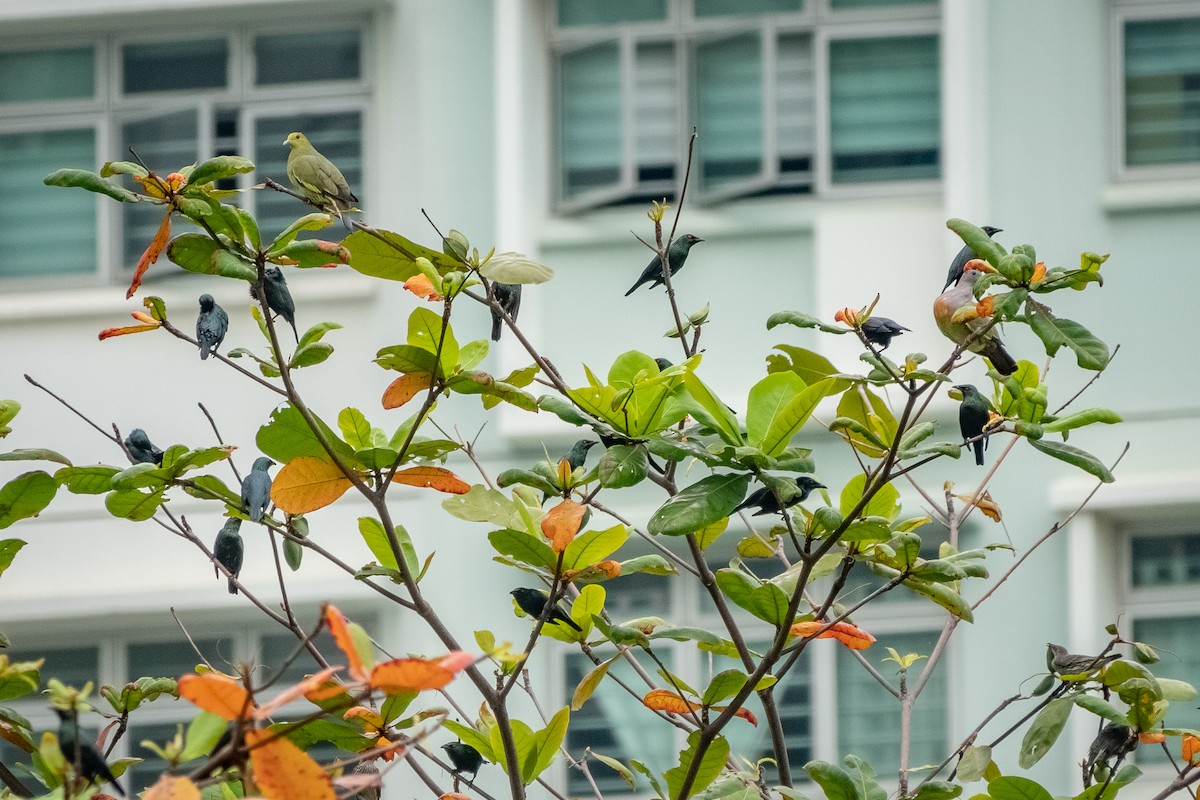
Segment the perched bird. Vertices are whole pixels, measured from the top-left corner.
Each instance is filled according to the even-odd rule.
[[[588,452],[590,448],[597,444],[597,440],[581,439],[576,441],[569,452],[564,457],[573,471],[585,465]]]
[[[76,711],[55,708],[54,711],[60,720],[58,735],[58,744],[63,757],[90,785],[99,779],[113,786],[121,797],[126,797],[126,793],[118,783],[102,756],[92,744],[82,739]]]
[[[283,143],[290,147],[286,170],[289,181],[307,199],[315,205],[325,210],[331,210],[340,217],[342,212],[352,209],[358,198],[351,192],[347,181],[339,169],[328,159],[316,150],[302,132],[291,132]]]
[[[880,347],[881,350],[886,350],[890,344],[893,337],[901,335],[909,329],[886,317],[872,316],[861,324],[861,330],[866,340]]]
[[[295,323],[295,305],[282,272],[278,267],[269,267],[264,270],[263,277],[263,283],[265,295],[268,306],[271,310],[285,319],[292,327],[295,338],[298,344],[298,334]]]
[[[229,518],[218,534],[213,547],[213,554],[217,561],[226,568],[232,576],[228,581],[228,590],[230,594],[237,594],[238,590],[234,580],[238,577],[243,563],[244,547],[239,531],[241,522],[240,518]],[[219,577],[220,573],[214,564],[214,573]]]
[[[672,277],[683,267],[692,246],[704,240],[691,234],[686,234],[672,242],[669,247],[667,253],[669,264],[669,273]],[[664,284],[661,259],[656,254],[634,284],[624,295],[628,296],[645,283],[650,283],[651,288]]]
[[[484,761],[482,754],[472,746],[461,742],[452,742],[442,746],[454,767],[453,772],[461,775],[467,772],[471,773],[471,781],[472,783]]]
[[[354,770],[355,775],[367,776],[374,784],[360,789],[353,797],[359,800],[379,800],[381,794],[380,771],[375,765],[367,761],[361,761]]]
[[[965,266],[968,261],[980,257],[969,245],[964,245],[952,261],[947,275],[947,279],[943,291],[952,284],[956,284],[963,275]],[[983,226],[982,230],[990,237],[1003,230],[990,226]]]
[[[492,283],[494,297],[507,314],[515,323],[519,310],[522,290],[522,286],[518,284],[509,284],[496,281]],[[499,341],[503,327],[503,317],[494,307],[491,311],[492,322],[491,341]]]
[[[1095,766],[1102,765],[1110,771],[1127,755],[1138,747],[1138,733],[1133,727],[1117,723],[1110,723],[1103,726],[1089,747],[1087,757],[1083,764],[1084,785],[1089,787]]]
[[[1065,647],[1052,643],[1047,643],[1047,662],[1054,673],[1061,676],[1076,675],[1089,675],[1098,672],[1109,663],[1119,658],[1119,654],[1114,653],[1102,656],[1072,654],[1068,653]]]
[[[769,487],[763,487],[751,493],[740,505],[735,508],[734,512],[753,507],[759,508],[752,516],[783,512],[783,508],[789,508],[806,500],[815,488],[827,488],[809,476],[801,476],[794,479],[799,491],[781,507],[775,495]]]
[[[976,333],[992,323],[990,319],[977,317],[955,321],[954,316],[961,308],[976,306],[976,300],[973,293],[974,285],[983,273],[977,265],[987,266],[980,261],[974,261],[966,267],[962,277],[957,284],[941,293],[934,302],[933,311],[937,326],[945,336],[958,345],[973,337],[966,349],[984,356],[990,361],[993,368],[1002,375],[1012,374],[1017,368],[1016,362],[1006,349],[995,327],[991,326],[981,336]]]
[[[128,453],[135,463],[152,463],[161,466],[164,452],[152,443],[143,429],[133,428],[124,441]]]
[[[673,362],[665,358],[655,358],[654,360],[660,372],[665,370],[673,366]]]
[[[542,614],[548,599],[548,595],[536,589],[524,588],[517,588],[510,592],[517,604],[524,613],[538,619]],[[547,623],[562,622],[577,631],[582,631],[581,627],[568,615],[555,605],[547,618]]]
[[[261,521],[270,502],[270,489],[273,482],[267,470],[276,463],[267,457],[259,457],[255,461],[251,472],[243,479],[241,487],[241,500],[243,508],[248,514],[251,521],[257,522]]]
[[[963,393],[959,411],[960,431],[964,440],[972,439],[983,434],[990,420],[991,405],[987,398],[972,385],[964,384],[953,387]],[[987,444],[987,435],[972,442],[974,450],[976,465],[984,465],[984,454]]]
[[[227,313],[220,305],[216,304],[212,296],[208,294],[202,294],[199,299],[200,312],[197,318],[196,327],[196,338],[199,346],[201,359],[207,359],[211,351],[215,353],[223,341],[228,330],[229,320]]]

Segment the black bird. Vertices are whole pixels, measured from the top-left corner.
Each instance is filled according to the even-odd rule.
[[[99,779],[113,786],[121,797],[126,797],[126,793],[118,783],[101,755],[91,743],[82,740],[77,717],[76,711],[55,708],[54,711],[60,720],[58,735],[59,748],[65,760],[90,784],[95,782]]]
[[[664,371],[669,368],[673,366],[673,362],[665,358],[654,358],[655,362],[660,371]]]
[[[668,260],[670,265],[669,272],[672,277],[683,267],[692,246],[704,240],[691,234],[686,234],[671,243],[667,252]],[[628,296],[645,283],[650,283],[651,288],[664,284],[662,265],[660,257],[655,255],[634,284],[624,295]]]
[[[213,553],[216,560],[228,570],[232,577],[228,579],[228,590],[230,594],[237,594],[238,590],[234,578],[238,577],[243,564],[244,548],[243,542],[239,531],[241,522],[240,518],[229,518],[217,535],[213,548]],[[214,573],[219,577],[220,573],[214,564]]]
[[[861,329],[865,338],[873,344],[879,346],[881,350],[886,350],[891,343],[892,338],[910,330],[889,318],[880,316],[872,316],[861,324]]]
[[[144,430],[139,428],[133,428],[124,441],[128,453],[135,463],[152,463],[161,466],[164,452],[153,444]]]
[[[546,594],[536,589],[524,588],[517,588],[510,592],[517,604],[524,613],[536,619],[541,616],[549,598]],[[582,631],[581,627],[568,615],[556,606],[551,611],[547,619],[547,623],[562,622],[577,631]]]
[[[241,490],[241,500],[243,509],[249,516],[252,522],[260,522],[270,502],[270,492],[272,480],[267,471],[275,462],[266,457],[260,457],[254,462],[252,470],[242,481]]]
[[[199,299],[200,312],[197,318],[196,327],[196,338],[199,346],[201,359],[207,359],[211,351],[215,353],[223,341],[228,330],[229,320],[226,311],[216,303],[210,294],[202,294]]]
[[[1109,723],[1102,728],[1089,747],[1088,753],[1083,765],[1084,785],[1089,787],[1096,765],[1102,765],[1111,771],[1130,753],[1138,747],[1138,733],[1133,727],[1117,723]]]
[[[987,398],[983,395],[971,384],[955,386],[962,394],[959,412],[960,431],[965,441],[971,439],[983,433],[989,422],[991,406]],[[984,465],[984,458],[983,454],[989,438],[985,436],[972,443],[974,449],[976,465]]]
[[[515,322],[518,316],[521,298],[522,286],[518,284],[509,284],[496,281],[492,285],[493,294],[496,300],[508,315]],[[499,341],[503,328],[503,317],[494,307],[491,311],[492,322],[491,341]]]
[[[1092,674],[1099,671],[1110,662],[1119,658],[1119,654],[1114,653],[1103,656],[1082,655],[1068,653],[1065,647],[1052,643],[1047,643],[1047,660],[1048,664],[1055,674],[1066,675]]]
[[[775,495],[769,487],[763,487],[751,493],[740,505],[735,508],[734,512],[753,507],[759,508],[752,516],[783,512],[783,508],[789,508],[806,500],[815,488],[827,488],[809,476],[800,476],[794,480],[800,492],[786,501],[784,507],[780,507]]]
[[[295,323],[295,305],[282,272],[278,267],[269,267],[264,270],[263,277],[263,283],[265,296],[268,306],[272,311],[281,316],[290,324],[298,344],[298,334]]]
[[[460,742],[453,742],[441,746],[446,752],[454,768],[453,772],[461,775],[467,772],[471,773],[471,782],[473,782],[479,770],[485,761],[481,753],[470,745]]]
[[[947,275],[947,279],[943,291],[952,284],[956,284],[963,275],[966,263],[972,259],[979,257],[970,246],[964,245],[952,261]],[[1003,230],[990,226],[983,226],[982,230],[990,237]]]
[[[594,440],[582,439],[575,442],[570,451],[564,456],[572,470],[578,469],[585,464],[589,449],[598,443]]]

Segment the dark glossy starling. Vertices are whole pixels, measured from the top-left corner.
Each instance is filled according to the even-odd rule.
[[[943,291],[952,284],[956,284],[963,275],[966,263],[972,259],[980,257],[970,246],[965,245],[953,259],[948,272],[946,282]],[[1003,230],[990,226],[983,226],[982,230],[990,237]]]
[[[686,234],[672,242],[667,252],[672,277],[683,267],[692,246],[704,240],[691,234]],[[641,286],[650,282],[651,288],[664,284],[661,260],[656,254],[631,288],[624,296],[628,296]]]
[[[164,452],[152,443],[143,429],[133,428],[124,441],[128,453],[135,463],[152,463],[161,466]]]
[[[234,578],[238,577],[243,564],[244,546],[239,530],[241,522],[240,518],[229,518],[217,535],[213,548],[213,554],[217,561],[226,568],[233,577],[228,580],[228,590],[230,594],[237,594],[238,590]],[[214,571],[219,577],[220,573],[214,564]]]
[[[522,286],[518,284],[510,284],[498,282],[493,282],[492,289],[495,298],[507,314],[515,322],[518,316],[521,298]],[[503,328],[504,323],[502,315],[495,310],[491,309],[492,324],[491,341],[499,341]]]
[[[118,783],[101,755],[92,744],[83,740],[80,731],[76,711],[55,708],[54,711],[60,720],[58,735],[59,748],[65,760],[90,784],[100,780],[111,785],[122,798],[127,794]]]
[[[454,767],[453,772],[460,775],[470,772],[472,783],[478,771],[485,761],[481,753],[470,745],[460,742],[452,742],[442,746]]]
[[[955,386],[962,394],[959,412],[960,431],[965,441],[971,439],[983,433],[990,419],[991,406],[987,398],[983,395],[971,384]],[[972,443],[974,449],[976,465],[984,465],[984,452],[989,438],[985,436]]]
[[[664,371],[669,368],[673,366],[673,362],[665,358],[654,358],[655,362],[660,371]]]
[[[252,471],[243,479],[241,487],[241,498],[243,509],[249,516],[252,521],[257,522],[261,521],[270,502],[270,489],[273,482],[267,470],[276,463],[266,457],[260,457],[254,462]]]
[[[517,588],[510,592],[517,604],[524,613],[536,619],[540,617],[548,600],[548,595],[536,589],[524,588]],[[547,623],[562,622],[577,631],[582,631],[581,627],[568,615],[556,606],[551,611],[547,619]]]
[[[758,509],[753,516],[775,513],[779,513],[784,509],[780,507],[775,495],[770,488],[764,486],[750,494],[740,505],[735,508],[734,512],[748,508],[757,507]],[[799,491],[789,500],[785,501],[785,508],[793,506],[806,500],[815,488],[827,488],[809,476],[801,476],[795,479]]]
[[[264,270],[263,277],[264,292],[268,306],[272,311],[281,316],[290,324],[298,344],[298,334],[295,323],[295,305],[282,272],[278,267],[269,267]]]
[[[228,330],[229,320],[226,311],[214,301],[211,295],[205,294],[200,296],[199,301],[200,312],[196,324],[196,337],[199,347],[201,360],[207,359],[211,351],[215,353],[223,341]]]
[[[1110,771],[1127,755],[1138,747],[1138,733],[1133,727],[1117,723],[1109,723],[1102,728],[1089,747],[1087,757],[1084,762],[1084,787],[1090,785],[1096,765],[1102,765]],[[1101,775],[1095,775],[1099,780]]]
[[[884,350],[891,344],[892,338],[910,330],[889,318],[878,316],[872,316],[862,323],[861,328],[864,336],[868,341]]]
[[[1052,643],[1047,643],[1047,661],[1053,672],[1059,675],[1089,675],[1098,672],[1109,663],[1119,658],[1119,654],[1113,653],[1103,656],[1081,655],[1068,653],[1065,647]]]
[[[568,453],[564,456],[572,470],[578,469],[585,464],[589,449],[598,443],[594,440],[582,439],[576,442]]]

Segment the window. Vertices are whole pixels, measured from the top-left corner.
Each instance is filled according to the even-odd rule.
[[[657,2],[558,0],[553,15],[551,42],[555,100],[556,197],[563,211],[672,195],[678,190],[686,163],[686,141],[693,126],[700,132],[692,175],[700,197],[709,200],[772,193],[811,194],[853,185],[931,181],[940,178],[939,10],[936,0],[663,0]]]
[[[61,167],[96,169],[105,161],[131,160],[130,149],[159,175],[216,155],[237,153],[254,160],[259,172],[226,182],[220,189],[247,189],[267,175],[285,183],[286,133],[302,129],[320,150],[338,164],[359,195],[363,196],[363,129],[369,91],[365,76],[365,28],[351,22],[329,31],[248,28],[190,33],[188,39],[139,33],[136,39],[102,35],[75,47],[41,47],[0,39],[0,279],[63,277],[85,282],[124,282],[159,225],[163,212],[160,206],[116,204],[81,191],[42,186],[42,177]],[[293,199],[274,191],[240,193],[232,200],[257,214],[266,241],[306,210]]]
[[[1123,132],[1120,168],[1150,174],[1152,167],[1200,163],[1200,9],[1187,16],[1146,16],[1118,15],[1117,22],[1121,43]]]

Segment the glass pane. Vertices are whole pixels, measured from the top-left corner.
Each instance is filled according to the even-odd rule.
[[[51,649],[5,650],[10,662],[31,661],[44,658],[45,662],[40,672],[40,683],[44,686],[49,678],[56,678],[68,686],[80,688],[89,681],[99,686],[99,649],[94,647],[59,648]],[[31,699],[40,704],[44,703],[44,698],[35,694],[24,696],[21,700]]]
[[[666,19],[666,0],[558,0],[558,22],[559,26],[600,25],[627,22],[642,22]]]
[[[1166,164],[1200,160],[1200,18],[1127,22],[1125,26],[1125,128],[1126,162],[1130,165]]]
[[[1156,677],[1182,680],[1195,686],[1200,672],[1200,641],[1195,634],[1200,628],[1200,616],[1153,619],[1135,619],[1133,629],[1133,640],[1147,643],[1158,650],[1163,659],[1149,668]],[[1200,729],[1200,711],[1193,702],[1171,702],[1165,720],[1166,727]],[[1160,763],[1165,765],[1167,760],[1161,747],[1140,747],[1135,753],[1138,763]]]
[[[868,8],[920,5],[935,5],[938,0],[830,0],[832,10],[840,10]]]
[[[257,681],[273,680],[287,661],[296,652],[300,640],[289,634],[271,634],[262,636],[256,663],[262,666],[255,672]],[[282,675],[274,684],[278,689],[297,682],[307,675],[315,673],[321,668],[307,650],[302,650],[287,666]],[[313,642],[330,665],[336,665],[344,660],[328,631],[323,629]],[[355,620],[362,624],[362,620]]]
[[[227,81],[228,59],[228,41],[223,38],[162,43],[127,45],[123,46],[123,84],[125,93],[153,92],[213,88],[225,88]]]
[[[663,576],[657,576],[644,573],[634,573],[606,583],[607,593],[605,607],[616,619],[623,619],[650,614],[659,614],[670,606],[670,578]]]
[[[697,125],[700,137],[698,144],[701,184],[708,188],[758,175],[763,172],[763,93],[760,37],[756,32],[698,46],[695,52],[696,109]]]
[[[679,156],[679,109],[675,49],[672,44],[647,43],[637,46],[636,57],[634,99],[635,148],[638,170],[637,181],[641,189],[667,191],[674,189],[675,166]]]
[[[810,35],[788,35],[780,38],[776,55],[777,78],[776,98],[779,169],[783,185],[812,188],[812,156],[815,139],[815,104],[812,43]]]
[[[558,74],[559,138],[559,161],[561,172],[561,189],[563,197],[570,198],[598,188],[614,185],[620,180],[622,146],[621,123],[621,84],[618,46],[614,43],[608,43],[564,54],[560,57]]]
[[[0,53],[0,103],[86,98],[94,96],[95,72],[94,47]]]
[[[747,15],[799,11],[803,8],[804,0],[694,0],[694,12],[697,17],[732,15]]]
[[[870,753],[869,761],[878,773],[887,775],[899,762],[900,702],[876,682],[847,650],[837,648],[838,752]],[[942,659],[914,706],[912,719],[910,764],[939,763],[947,754],[946,728],[948,703],[947,694],[946,661]],[[895,688],[897,684],[895,666],[892,662],[883,663],[888,647],[894,648],[902,655],[913,652],[928,655],[937,639],[937,631],[883,635],[864,655]],[[920,659],[911,669],[910,683],[926,662]]]
[[[1134,537],[1131,542],[1131,584],[1136,588],[1163,586],[1177,586],[1200,582],[1200,533],[1185,535],[1145,536]]]
[[[127,676],[132,680],[142,677],[178,677],[193,672],[196,665],[202,662],[196,652],[197,648],[215,668],[229,670],[237,660],[232,639],[224,638],[194,639],[195,650],[188,641],[161,641],[129,645]]]
[[[289,149],[284,140],[291,131],[303,131],[315,148],[335,164],[344,175],[353,193],[360,198],[365,197],[362,140],[362,116],[357,110],[333,114],[299,114],[281,117],[260,118],[255,122],[254,139],[254,153],[249,155],[256,165],[256,175],[273,177],[280,184],[289,185],[286,175],[286,165]],[[267,190],[256,193],[257,217],[263,240],[269,242],[300,216],[315,212],[314,208],[280,192]],[[299,238],[338,238],[339,234],[333,229],[302,233]]]
[[[831,41],[829,55],[832,170],[835,183],[938,178],[940,174],[940,101],[938,40],[936,36]]]
[[[334,80],[355,80],[361,77],[361,36],[359,30],[336,30],[325,32],[312,32],[256,36],[254,44],[256,61],[256,84],[261,85],[282,84]]]
[[[198,111],[191,109],[158,117],[127,122],[122,127],[123,147],[120,152],[127,153],[130,147],[150,169],[160,176],[165,176],[198,160]],[[122,204],[123,250],[121,269],[131,271],[146,248],[155,236],[164,214],[164,207],[155,203]],[[157,270],[152,269],[148,275],[160,274],[173,268],[164,259],[160,259]]]
[[[96,195],[76,189],[43,186],[42,179],[59,168],[96,169],[95,131],[90,129],[0,134],[0,253],[6,254],[0,262],[0,277],[94,273],[96,269]]]
[[[613,664],[607,676],[584,706],[572,714],[565,745],[575,758],[582,756],[584,748],[589,747],[595,752],[627,762],[631,757],[641,761],[653,771],[661,772],[675,764],[678,745],[675,727],[655,716],[648,716],[638,699],[613,681],[617,678],[636,693],[649,690],[626,661],[622,660]],[[568,698],[581,680],[594,668],[594,663],[582,655],[574,654],[565,659],[565,685]],[[593,763],[592,775],[603,795],[627,795],[628,787],[615,771]],[[578,770],[570,769],[568,773],[568,794],[574,797],[593,796],[591,786]],[[638,724],[629,724],[631,719],[638,719]],[[605,653],[599,656],[606,659],[610,654]]]

